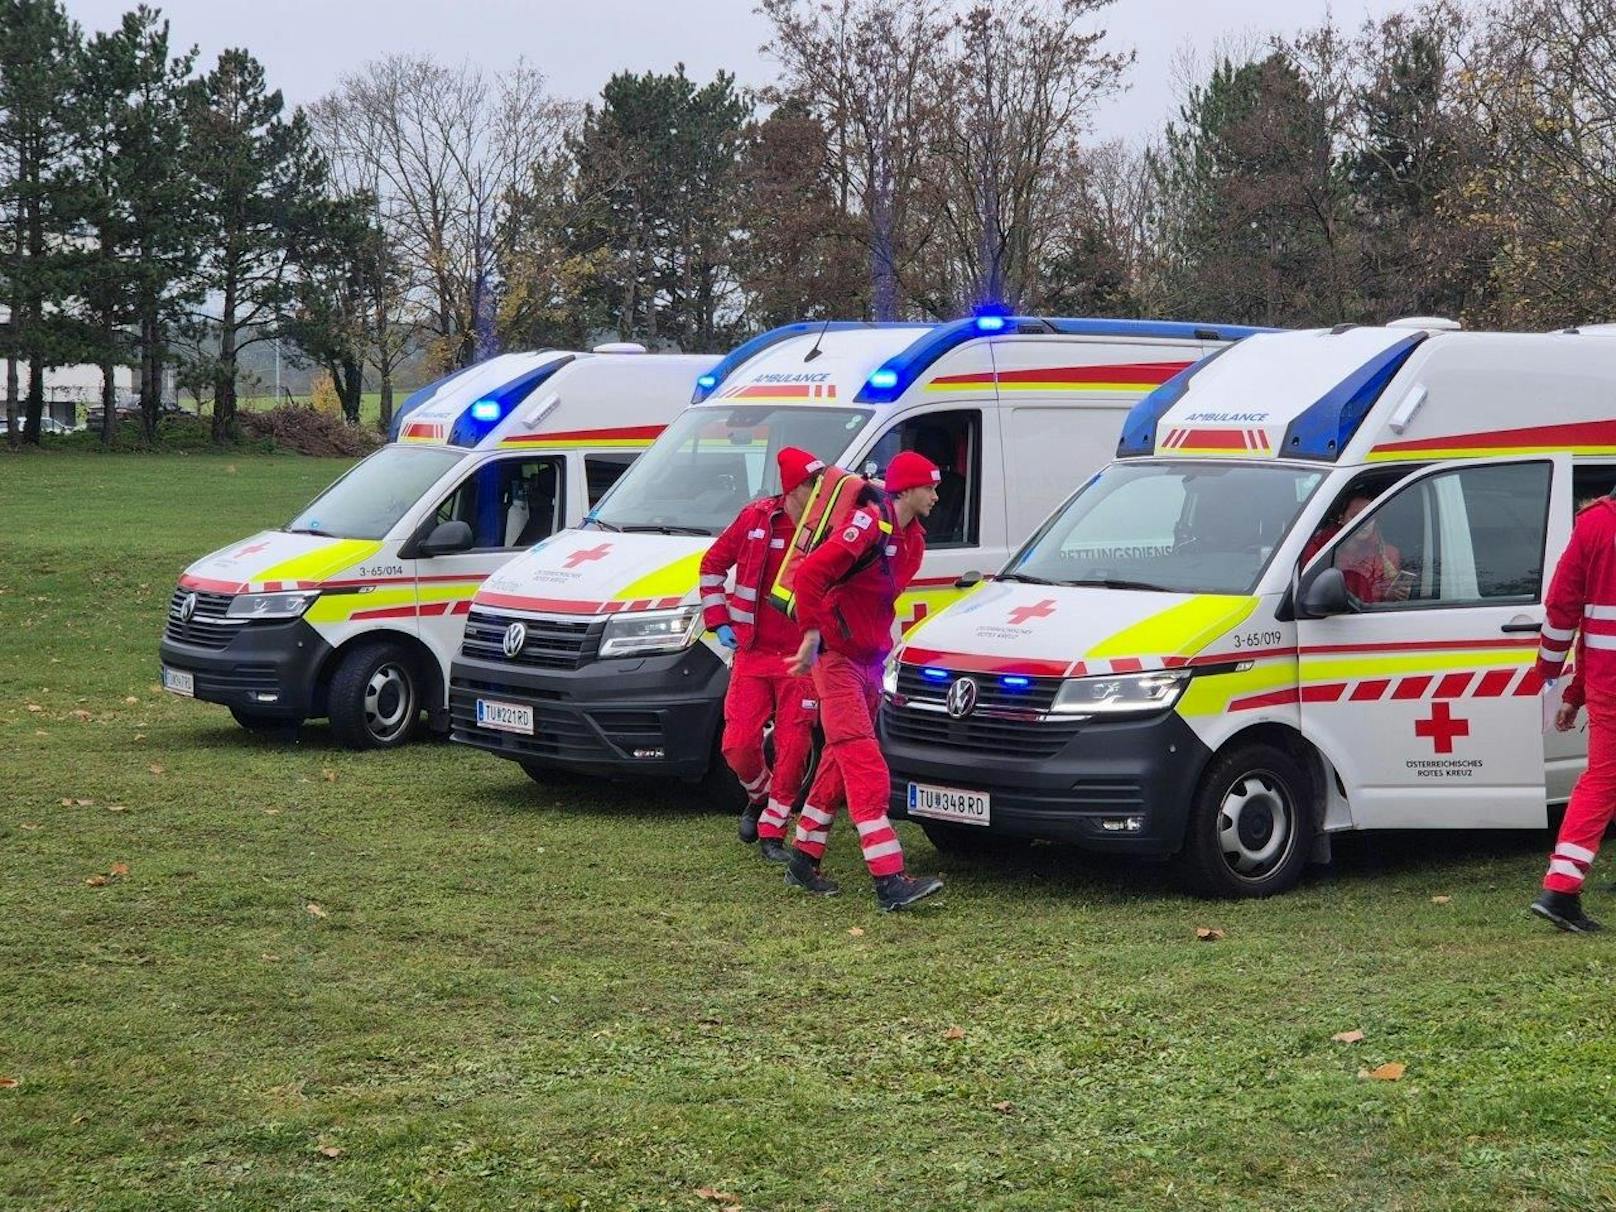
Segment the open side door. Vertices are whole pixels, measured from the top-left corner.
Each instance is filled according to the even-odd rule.
[[[1297,602],[1301,717],[1304,730],[1341,774],[1356,828],[1541,828],[1546,822],[1544,748],[1539,683],[1533,671],[1547,583],[1569,536],[1571,469],[1568,455],[1445,462],[1420,471],[1389,489],[1342,530],[1301,575]]]

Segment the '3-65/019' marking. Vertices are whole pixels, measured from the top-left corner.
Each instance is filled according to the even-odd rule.
[[[1284,643],[1284,633],[1279,630],[1265,631],[1237,634],[1233,638],[1233,647],[1238,650],[1245,650],[1278,647]]]

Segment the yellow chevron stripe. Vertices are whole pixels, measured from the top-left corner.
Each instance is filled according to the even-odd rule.
[[[334,574],[370,558],[383,548],[380,541],[343,539],[330,541],[310,551],[277,564],[254,575],[251,579],[255,583],[271,581],[317,581],[331,578]]]
[[[1218,595],[1201,595],[1162,611],[1111,636],[1087,652],[1086,659],[1145,656],[1194,656],[1209,644],[1246,620],[1256,608],[1256,598]]]
[[[612,597],[619,601],[680,596],[690,593],[697,587],[700,562],[705,552],[697,551],[618,589]]]

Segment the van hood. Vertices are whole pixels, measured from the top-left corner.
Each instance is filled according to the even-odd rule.
[[[902,663],[938,666],[949,670],[1049,677],[1073,677],[1137,672],[1184,665],[1243,623],[1255,611],[1257,599],[1247,596],[1180,594],[996,582],[983,585],[911,631],[897,657]]]
[[[346,572],[355,578],[385,575],[381,570],[360,567],[383,548],[380,541],[335,538],[275,530],[267,530],[213,552],[190,565],[179,580],[182,587],[198,591],[236,594],[317,588]]]
[[[482,584],[473,605],[568,614],[596,615],[674,607],[695,599],[701,557],[714,541],[711,537],[621,533],[593,529],[561,531],[503,566]]]

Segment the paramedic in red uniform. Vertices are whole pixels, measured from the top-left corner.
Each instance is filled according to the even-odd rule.
[[[922,522],[937,502],[940,470],[927,458],[910,451],[898,454],[888,467],[883,491],[870,485],[861,493],[857,508],[840,534],[829,535],[798,567],[795,578],[796,610],[806,631],[792,670],[812,673],[818,696],[824,744],[819,771],[802,810],[786,875],[787,883],[824,895],[836,894],[838,886],[820,873],[819,865],[836,812],[845,799],[883,911],[901,908],[941,890],[942,882],[934,877],[913,878],[905,874],[901,845],[886,814],[891,779],[874,730],[884,661],[891,649],[896,601],[918,570],[926,547]]]
[[[1559,676],[1579,630],[1578,667],[1555,723],[1566,729],[1574,722],[1576,699],[1583,698],[1589,717],[1588,764],[1574,788],[1539,896],[1531,910],[1568,932],[1592,932],[1602,928],[1581,909],[1581,890],[1604,833],[1616,810],[1616,500],[1605,496],[1579,513],[1569,542],[1554,573],[1547,600],[1536,671],[1548,682]]]
[[[786,672],[802,641],[802,627],[778,609],[758,609],[775,580],[797,524],[824,464],[807,451],[785,446],[776,455],[783,493],[750,502],[710,547],[700,563],[700,586],[705,624],[734,655],[724,707],[723,756],[749,796],[741,817],[739,834],[743,842],[761,841],[760,852],[767,861],[785,863],[788,858],[784,843],[786,823],[805,776],[812,747],[812,731],[816,713],[815,691],[811,679]],[[773,770],[766,764],[764,744],[765,725],[773,719]],[[727,597],[723,585],[732,566],[735,570],[734,588]]]

